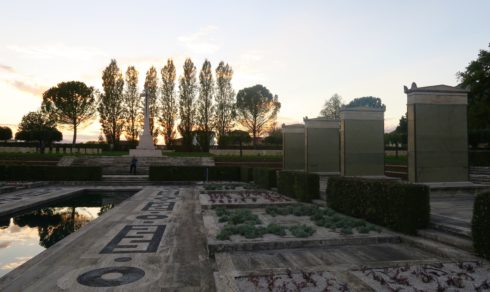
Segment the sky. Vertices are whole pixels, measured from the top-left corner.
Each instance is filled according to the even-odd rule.
[[[146,71],[153,65],[160,71],[168,58],[173,58],[180,76],[185,58],[190,57],[199,69],[207,57],[215,68],[221,60],[229,63],[235,72],[232,81],[235,91],[257,84],[265,85],[273,94],[277,94],[282,105],[277,124],[302,122],[304,116],[316,117],[327,99],[337,92],[346,103],[357,97],[368,96],[380,97],[386,106],[385,119],[385,131],[393,130],[406,110],[406,97],[402,87],[416,81],[418,86],[443,84],[455,86],[458,82],[456,72],[464,70],[468,63],[477,57],[479,50],[487,50],[490,42],[490,0],[453,1],[420,0],[408,1],[396,0],[282,1],[278,0],[218,1],[213,0],[203,1],[49,1],[0,1],[0,124],[16,128],[24,114],[39,109],[43,91],[63,81],[78,80],[98,89],[102,88],[101,73],[114,57],[123,71],[132,64],[140,73],[141,89]],[[97,140],[101,127],[96,120],[93,124],[79,130],[78,141]],[[71,141],[72,131],[63,128],[64,141]]]

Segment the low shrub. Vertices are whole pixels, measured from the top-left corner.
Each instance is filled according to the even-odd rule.
[[[490,150],[476,150],[472,151],[469,151],[469,165],[472,166],[490,166]]]
[[[477,253],[490,261],[490,192],[477,194],[474,204],[472,222],[472,231],[473,245],[476,252]]]
[[[12,181],[13,180],[30,180],[53,181],[66,181],[89,180],[89,181],[96,180],[101,180],[102,176],[102,171],[101,167],[70,166],[66,167],[52,166],[35,166],[13,165],[2,165],[0,168],[0,180]]]
[[[240,169],[241,174],[240,172],[241,179],[239,179],[243,182],[249,182],[253,181],[253,168],[251,167],[242,166]]]
[[[280,171],[277,181],[278,187],[278,192],[289,197],[291,197],[303,202],[310,202],[314,199],[318,199],[320,194],[319,185],[319,176],[315,174],[309,174],[304,172],[284,171]]]
[[[416,234],[417,229],[426,228],[430,221],[430,214],[429,189],[427,186],[382,180],[374,180],[370,179],[333,177],[328,180],[327,195],[327,205],[331,208],[342,213],[355,217],[365,219],[370,222],[390,228],[397,231],[409,234]]]
[[[256,185],[262,188],[269,189],[277,186],[277,181],[276,170],[267,168],[254,168],[253,171],[253,180],[255,184]]]
[[[240,181],[240,167],[226,166],[212,166],[208,167],[204,166],[150,166],[149,171],[149,179],[153,181],[204,181],[208,180],[215,181]]]

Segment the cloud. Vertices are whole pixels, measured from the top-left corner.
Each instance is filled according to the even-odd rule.
[[[9,247],[12,243],[12,241],[3,241],[5,242],[0,242],[0,249]]]
[[[18,90],[28,93],[29,93],[35,96],[41,96],[45,90],[45,88],[36,84],[30,84],[20,80],[6,80],[5,82],[9,84]]]
[[[15,71],[13,67],[7,65],[1,64],[0,65],[0,71],[5,71],[9,73],[15,73]]]
[[[105,56],[104,52],[99,49],[94,47],[80,46],[72,46],[61,43],[44,45],[25,46],[13,45],[7,46],[7,48],[17,53],[26,55],[26,56],[38,59],[43,59],[60,58],[82,60],[88,60],[94,57],[101,56]]]
[[[6,270],[11,270],[16,268],[21,265],[33,257],[31,256],[26,256],[22,257],[16,257],[16,261],[8,263],[7,263],[1,267],[1,269]]]
[[[218,30],[217,26],[209,25],[200,29],[196,32],[191,34],[178,37],[178,41],[182,43],[186,46],[188,50],[194,53],[201,54],[211,54],[216,52],[222,47],[218,44],[216,42],[212,36]]]

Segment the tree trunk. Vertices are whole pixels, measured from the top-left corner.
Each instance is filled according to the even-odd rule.
[[[74,128],[73,137],[72,145],[75,146],[76,142],[77,134],[77,128],[75,124],[73,127]]]

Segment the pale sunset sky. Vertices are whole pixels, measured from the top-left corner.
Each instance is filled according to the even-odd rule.
[[[145,73],[151,65],[156,66],[159,72],[168,58],[173,58],[179,75],[185,58],[190,56],[199,70],[205,58],[210,60],[214,69],[221,60],[229,63],[234,69],[233,87],[237,92],[244,87],[262,84],[279,97],[282,106],[278,119],[279,124],[301,122],[303,117],[316,117],[326,99],[336,93],[340,94],[345,102],[361,96],[379,96],[386,105],[385,130],[392,130],[406,110],[406,98],[402,87],[415,81],[420,86],[443,84],[457,85],[456,73],[463,70],[481,49],[487,49],[490,42],[490,0],[480,0],[356,1],[307,1],[212,1],[33,1],[0,1],[0,124],[16,128],[23,115],[39,108],[43,91],[63,81],[78,80],[101,90],[101,72],[113,57],[124,72],[129,65],[134,65],[140,73],[141,90]],[[96,119],[89,127],[79,130],[78,141],[97,140],[101,128]],[[71,141],[72,132],[64,129],[64,141]]]

